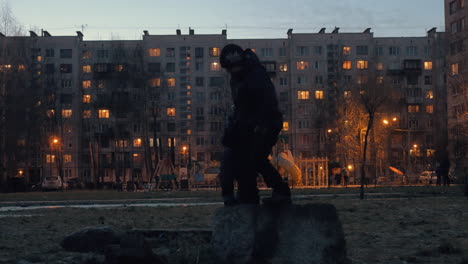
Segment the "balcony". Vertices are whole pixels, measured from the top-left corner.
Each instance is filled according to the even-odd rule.
[[[405,75],[422,75],[421,60],[404,60],[404,70],[403,70]]]
[[[265,68],[270,78],[276,77],[276,61],[262,61],[261,63]]]
[[[387,75],[396,76],[401,75],[405,72],[401,69],[388,69],[387,71]]]

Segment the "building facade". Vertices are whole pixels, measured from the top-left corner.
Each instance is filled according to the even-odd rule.
[[[451,169],[456,177],[460,177],[464,174],[468,174],[468,88],[467,53],[467,43],[468,30],[465,24],[466,17],[468,16],[468,10],[465,6],[465,0],[445,0],[445,24],[449,49],[447,56],[447,99],[448,121],[448,145]]]
[[[231,42],[255,50],[276,87],[281,108],[284,114],[284,126],[280,141],[298,158],[327,157],[344,165],[358,165],[358,156],[340,152],[340,145],[344,141],[339,131],[348,118],[343,106],[351,94],[362,92],[362,87],[381,85],[391,92],[392,107],[378,110],[374,140],[381,148],[372,150],[376,174],[387,174],[386,168],[391,165],[417,172],[435,165],[435,153],[443,152],[445,114],[445,35],[432,29],[426,37],[392,38],[375,38],[369,28],[361,33],[340,33],[337,27],[333,32],[295,33],[290,29],[284,39],[228,39],[225,29],[221,34],[197,35],[192,28],[187,35],[177,30],[175,35],[152,35],[145,31],[142,40],[126,41],[84,41],[81,32],[76,36],[55,37],[44,31],[39,37],[34,32],[28,37],[0,37],[4,50],[14,49],[19,42],[25,42],[28,62],[21,64],[12,57],[1,56],[3,73],[8,72],[8,67],[22,67],[22,72],[35,82],[20,84],[26,94],[31,93],[35,108],[37,135],[33,138],[22,138],[23,127],[16,127],[16,145],[35,145],[36,165],[28,162],[5,166],[10,168],[9,177],[21,170],[30,183],[47,175],[60,175],[66,179],[77,178],[89,183],[125,181],[151,181],[158,160],[166,157],[182,167],[195,161],[206,166],[221,159],[222,148],[220,141],[226,116],[231,108],[229,77],[220,67],[219,58],[222,47]],[[360,148],[363,125],[356,125],[358,142]],[[393,121],[382,126],[385,118]],[[37,176],[31,177],[32,166]]]

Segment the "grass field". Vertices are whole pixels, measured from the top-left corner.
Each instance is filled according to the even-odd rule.
[[[132,192],[102,191],[74,190],[47,192],[34,192],[12,193],[0,193],[0,202],[40,201],[69,201],[74,200],[78,201],[89,200],[127,200],[150,199],[173,198],[217,198],[220,194],[220,190],[211,189],[211,190],[175,191]],[[461,186],[452,186],[448,188],[441,186],[407,186],[385,187],[376,187],[370,186],[365,188],[365,193],[400,193],[414,196],[423,195],[442,194],[446,195],[459,194],[461,191]],[[292,190],[294,195],[321,194],[359,194],[359,189],[356,185],[355,187],[343,188],[320,189],[312,188],[296,188]],[[267,195],[271,192],[268,190],[261,190],[261,195]]]
[[[394,193],[403,193],[406,197],[396,198],[370,198],[362,201],[352,196],[339,196],[325,197],[318,200],[298,200],[297,203],[330,203],[336,206],[344,229],[349,256],[353,263],[380,263],[391,264],[395,263],[468,264],[468,197],[463,196],[460,188],[455,186],[450,188],[436,187],[368,188],[367,192]],[[127,230],[135,228],[154,229],[210,228],[213,213],[220,206],[186,206],[184,207],[161,207],[157,208],[137,207],[121,207],[110,209],[87,209],[67,208],[4,212],[0,213],[0,263],[18,263],[21,259],[34,263],[85,263],[86,255],[63,251],[58,245],[65,235],[87,226],[111,226],[118,230]],[[137,199],[183,197],[198,197],[202,199],[218,199],[218,191],[165,192],[143,193],[88,192],[73,192],[4,194],[0,196],[3,201],[21,200],[51,201],[73,199]],[[325,194],[358,193],[358,188],[325,190],[295,190],[294,195],[320,193]],[[196,263],[195,259],[186,258],[186,263]],[[76,262],[78,256],[82,256],[83,262]]]

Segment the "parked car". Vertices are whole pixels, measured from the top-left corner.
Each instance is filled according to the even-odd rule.
[[[48,176],[46,177],[45,177],[41,184],[41,187],[43,191],[50,190],[62,190],[64,187],[62,183],[61,178],[58,176]]]
[[[424,171],[419,175],[418,182],[418,183],[422,184],[426,184],[428,185],[432,184],[436,184],[437,180],[436,172],[434,171]]]
[[[67,183],[67,189],[81,189],[83,188],[83,184],[81,182],[78,178],[73,178],[69,179],[66,183]]]

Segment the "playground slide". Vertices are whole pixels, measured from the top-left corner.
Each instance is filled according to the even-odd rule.
[[[279,153],[276,157],[273,157],[272,162],[274,164],[278,164],[278,166],[282,168],[287,172],[288,172],[295,185],[302,185],[302,174],[299,168],[295,163],[291,151],[287,150],[289,151]]]

